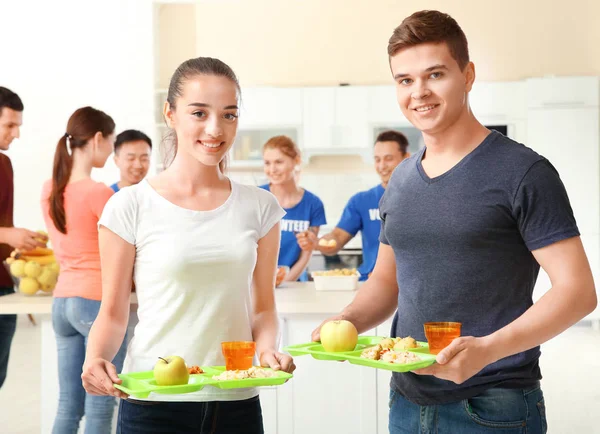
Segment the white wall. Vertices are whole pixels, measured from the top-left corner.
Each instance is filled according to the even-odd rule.
[[[64,132],[68,118],[80,106],[91,105],[110,114],[117,124],[117,132],[127,128],[134,128],[153,132],[153,51],[152,4],[150,0],[57,0],[51,1],[0,1],[0,46],[0,84],[18,93],[25,104],[24,121],[21,139],[14,142],[9,152],[15,171],[15,225],[35,229],[43,228],[39,199],[42,182],[51,176],[53,155],[57,141]],[[94,172],[95,179],[109,183],[118,181],[118,173],[110,157],[105,170]]]

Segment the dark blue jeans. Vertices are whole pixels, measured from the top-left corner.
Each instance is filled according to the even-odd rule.
[[[412,434],[493,434],[546,434],[547,428],[544,400],[542,391],[539,385],[528,389],[513,389],[491,388],[475,397],[458,402],[441,405],[420,406],[409,401],[393,390],[390,394],[389,430],[391,434],[407,433]]]
[[[117,428],[117,434],[256,434],[264,434],[261,408],[258,396],[247,400],[237,401],[187,402],[161,402],[126,400],[121,400]]]
[[[0,388],[1,388],[6,378],[11,344],[15,333],[17,316],[13,314],[7,315],[0,315]],[[15,291],[12,287],[8,288],[0,287],[0,296],[10,294]]]

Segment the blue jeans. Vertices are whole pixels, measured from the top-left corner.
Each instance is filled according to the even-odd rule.
[[[110,434],[116,399],[109,396],[93,396],[86,393],[82,385],[81,374],[86,352],[87,340],[91,327],[99,312],[100,302],[77,297],[54,298],[53,302],[52,315],[53,328],[56,336],[58,359],[59,396],[58,409],[53,428],[53,434],[77,434],[80,421],[85,413],[85,434]],[[126,351],[126,338],[113,361],[119,373],[121,371]]]
[[[413,434],[517,434],[544,434],[547,430],[547,426],[543,393],[539,385],[528,389],[513,389],[491,388],[477,396],[463,401],[441,405],[419,406],[407,400],[392,389],[390,393],[390,403],[389,428],[390,434],[408,433]]]
[[[264,434],[261,408],[258,396],[246,400],[236,401],[188,402],[157,402],[126,400],[121,400],[117,428],[117,434],[260,434]]]
[[[17,316],[13,314],[9,314],[7,315],[0,315],[0,388],[1,388],[6,378],[11,344],[15,333]],[[0,287],[0,296],[2,296],[13,293],[15,289]]]

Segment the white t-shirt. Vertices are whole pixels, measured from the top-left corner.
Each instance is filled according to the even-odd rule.
[[[231,194],[224,204],[211,211],[194,211],[177,206],[158,194],[145,179],[137,185],[124,188],[110,198],[104,209],[99,223],[136,247],[134,277],[139,306],[137,312],[139,319],[127,351],[123,372],[151,371],[159,357],[179,355],[190,365],[208,366],[225,365],[220,346],[223,341],[252,340],[251,326],[252,316],[251,283],[257,259],[257,242],[286,214],[272,194],[257,187],[238,184],[231,180]],[[226,401],[247,399],[258,394],[257,389],[242,389],[222,390],[209,385],[199,392],[179,395],[151,394],[149,399],[160,401]]]

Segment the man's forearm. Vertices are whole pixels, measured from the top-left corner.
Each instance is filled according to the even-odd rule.
[[[518,318],[508,325],[485,338],[492,353],[493,361],[519,353],[540,345],[561,333],[593,311],[597,303],[593,281],[584,283],[584,289],[577,291],[558,286],[552,288],[537,302]]]
[[[352,302],[343,310],[341,316],[354,324],[359,333],[363,333],[375,327],[380,324],[392,315],[397,310],[398,291],[397,286],[394,282],[389,282],[371,277],[360,287],[356,296]]]
[[[0,227],[0,243],[3,244],[7,244],[8,239],[8,235],[10,228],[4,227]]]

